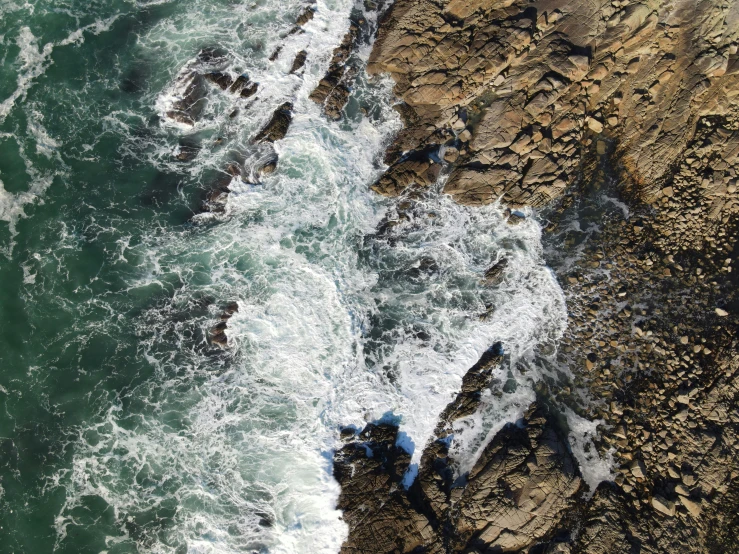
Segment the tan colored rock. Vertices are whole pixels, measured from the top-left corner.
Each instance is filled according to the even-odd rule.
[[[596,133],[600,133],[602,132],[604,127],[603,126],[602,122],[601,122],[596,119],[592,118],[588,118],[587,117],[586,122],[588,126],[592,131]]]
[[[675,503],[659,495],[655,495],[652,499],[651,503],[654,508],[659,512],[670,517],[674,517],[676,512]]]
[[[635,460],[630,467],[631,474],[635,477],[640,478],[644,478],[646,469],[644,463],[640,460]]]
[[[528,546],[551,530],[553,526],[550,515],[560,513],[580,487],[581,479],[577,477],[574,462],[566,452],[566,447],[553,430],[547,428],[543,410],[535,406],[526,415],[526,430],[511,425],[503,430],[484,451],[468,478],[469,482],[458,503],[457,527],[459,535],[457,542],[460,546],[474,537],[475,544],[483,543],[488,550],[498,548],[504,551],[516,551]]]
[[[696,501],[692,500],[686,496],[679,496],[680,503],[684,506],[693,517],[696,518],[700,516],[702,510],[701,503]]]

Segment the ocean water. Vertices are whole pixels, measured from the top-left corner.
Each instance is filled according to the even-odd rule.
[[[501,340],[508,357],[498,376],[501,391],[487,393],[481,413],[461,423],[453,445],[467,468],[499,427],[518,418],[535,397],[534,387],[545,371],[538,357],[553,350],[566,325],[566,307],[559,285],[543,259],[540,224],[533,213],[520,225],[509,225],[500,206],[464,209],[440,194],[441,182],[399,219],[397,201],[378,197],[367,188],[383,172],[382,151],[400,127],[389,80],[358,77],[342,122],[328,122],[308,96],[327,68],[332,51],[348,29],[350,12],[364,8],[350,0],[317,0],[315,16],[300,33],[288,34],[304,4],[296,0],[36,0],[0,0],[0,553],[336,553],[348,532],[335,505],[339,490],[330,472],[340,428],[388,418],[400,423],[402,443],[417,461],[442,409],[453,398],[467,369],[494,343]],[[167,114],[202,49],[216,54],[219,68],[259,83],[258,94],[246,100],[209,85],[200,116],[192,127],[169,119]],[[250,142],[278,105],[292,101],[295,117],[286,138],[273,146],[280,159],[276,172],[258,178],[256,169],[273,155],[272,146]],[[233,161],[242,165],[244,178],[235,178],[223,213],[201,212],[203,198]],[[586,447],[596,425],[572,417],[573,449],[584,467],[601,467]],[[228,322],[229,348],[210,345],[207,334],[229,302],[237,302],[240,310]],[[503,256],[510,260],[504,282],[493,287],[481,283],[486,268]],[[303,72],[288,74],[294,55],[303,49],[309,53]],[[192,160],[177,160],[183,146],[197,153]],[[365,61],[371,45],[363,44],[356,56]],[[268,59],[279,45],[283,48],[276,62]]]

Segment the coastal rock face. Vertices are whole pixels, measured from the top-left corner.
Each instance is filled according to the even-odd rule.
[[[711,0],[397,0],[382,22],[367,71],[391,74],[400,103],[396,106],[404,125],[386,151],[387,170],[371,188],[384,196],[414,196],[445,176],[444,192],[463,204],[477,205],[500,201],[508,207],[531,206],[542,209],[548,225],[543,239],[567,302],[569,325],[556,354],[558,364],[572,372],[558,384],[541,384],[552,406],[576,406],[586,418],[603,420],[595,446],[600,456],[613,458],[613,480],[601,483],[590,498],[579,495],[584,486],[565,440],[542,402],[533,405],[518,424],[506,426],[484,447],[468,475],[457,475],[460,462],[451,454],[455,420],[478,410],[480,391],[494,387],[490,371],[498,362],[490,352],[466,376],[460,393],[441,415],[434,438],[425,446],[416,479],[407,492],[398,486],[404,465],[394,465],[392,484],[378,490],[375,504],[389,510],[382,532],[405,538],[392,549],[388,543],[377,549],[371,538],[381,534],[371,519],[349,518],[351,552],[547,552],[598,553],[733,552],[739,539],[739,461],[739,350],[736,258],[739,254],[739,2]],[[491,264],[481,286],[495,286],[505,277],[506,259]],[[356,490],[357,484],[344,477],[344,490]],[[393,527],[391,520],[414,521]]]
[[[254,142],[268,142],[272,143],[282,139],[286,136],[287,132],[292,121],[292,112],[293,106],[291,102],[286,102],[277,108],[269,121],[262,130],[258,132],[254,138]]]
[[[334,120],[340,119],[341,113],[349,98],[351,82],[356,74],[356,69],[347,66],[347,61],[357,45],[360,35],[360,25],[352,20],[349,30],[344,37],[340,45],[334,50],[328,71],[311,94],[310,99],[323,106],[324,112],[329,119]]]
[[[659,195],[659,184],[693,138],[699,119],[708,115],[725,115],[735,109],[739,80],[739,59],[736,52],[739,35],[739,16],[736,4],[704,0],[625,2],[598,0],[477,1],[400,0],[394,4],[379,34],[367,69],[373,73],[390,73],[396,82],[395,91],[411,115],[404,118],[406,126],[388,151],[389,175],[393,176],[405,153],[438,148],[443,144],[457,145],[463,154],[451,169],[446,191],[462,203],[483,204],[501,198],[509,205],[543,206],[560,196],[577,175],[582,159],[581,144],[586,135],[618,136],[618,153],[649,201]],[[384,194],[398,194],[398,187],[381,189]]]
[[[517,551],[530,546],[550,533],[564,510],[569,507],[581,484],[581,479],[578,475],[576,463],[569,453],[567,443],[547,422],[546,410],[534,404],[525,415],[523,425],[507,425],[485,449],[467,478],[468,483],[455,507],[453,545],[452,552],[466,552],[472,547],[504,552]]]
[[[396,445],[398,428],[389,424],[369,424],[359,435],[347,437],[349,442],[335,455],[334,473],[342,488],[339,505],[351,530],[349,538],[341,550],[346,553],[476,552],[488,551],[495,552],[514,551],[531,545],[554,530],[563,510],[571,504],[581,485],[576,465],[568,450],[566,441],[548,419],[546,407],[534,403],[519,423],[505,426],[485,448],[461,486],[456,480],[454,469],[456,462],[449,454],[448,447],[454,422],[475,412],[479,405],[482,391],[490,386],[492,375],[501,359],[498,348],[493,348],[465,375],[460,393],[441,415],[435,438],[425,447],[417,478],[410,490],[402,489],[401,481],[410,464],[410,456]]]

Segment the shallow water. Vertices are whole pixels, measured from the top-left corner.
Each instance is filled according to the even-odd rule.
[[[317,1],[315,18],[299,33],[286,36],[303,6],[297,0],[38,1],[33,4],[13,0],[0,2],[0,539],[0,552],[126,553],[336,552],[348,532],[334,507],[339,491],[330,471],[340,427],[388,418],[400,423],[402,444],[418,459],[442,409],[456,393],[463,374],[493,342],[502,341],[508,357],[497,378],[505,392],[487,395],[481,413],[459,427],[454,446],[468,468],[485,442],[507,421],[515,421],[535,397],[533,386],[542,374],[535,357],[537,345],[554,345],[566,326],[566,305],[556,279],[543,262],[540,227],[533,213],[521,225],[508,225],[499,207],[463,208],[436,193],[414,203],[409,219],[380,234],[383,219],[397,216],[397,202],[376,196],[367,187],[382,171],[382,150],[400,126],[388,81],[359,77],[342,123],[328,122],[309,98],[348,26],[351,0]],[[219,48],[234,76],[246,72],[260,87],[247,101],[211,87],[201,119],[192,128],[166,119],[181,73],[203,48]],[[269,147],[249,140],[284,101],[294,102],[294,120],[286,138],[276,144],[278,171],[257,181],[255,168],[272,154]],[[224,214],[200,213],[201,199],[229,161],[243,161],[246,180],[234,179]],[[229,349],[211,346],[206,338],[228,302],[238,301],[239,311],[228,323]],[[480,282],[486,269],[503,255],[511,260],[505,281],[494,288]],[[301,75],[288,74],[295,54],[306,49],[309,59]],[[182,143],[199,145],[197,156],[186,163],[175,159]],[[267,60],[278,44],[284,47],[276,63]],[[369,44],[356,55],[366,60]]]

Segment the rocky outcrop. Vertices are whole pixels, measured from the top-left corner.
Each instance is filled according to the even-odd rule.
[[[348,442],[335,456],[334,474],[342,487],[339,505],[350,528],[350,535],[341,552],[388,553],[434,552],[513,551],[532,545],[552,532],[565,509],[570,506],[581,484],[576,465],[568,450],[567,443],[547,416],[546,407],[533,404],[519,423],[506,425],[485,448],[471,471],[460,481],[455,474],[456,460],[448,453],[454,422],[473,413],[478,409],[483,391],[490,387],[493,373],[502,359],[499,345],[490,349],[464,377],[461,390],[440,416],[435,438],[424,449],[417,479],[409,490],[402,489],[401,482],[410,462],[410,456],[397,445],[398,426],[387,424],[371,424],[355,437],[351,429],[344,433]]]
[[[297,72],[304,66],[307,59],[307,51],[303,50],[297,53],[290,70],[290,73],[293,74]]]
[[[221,213],[225,210],[227,199],[230,192],[229,186],[234,179],[241,178],[242,174],[242,169],[240,164],[232,162],[226,165],[225,169],[217,175],[206,194],[202,208],[204,212]]]
[[[339,46],[334,49],[328,70],[310,96],[313,101],[321,105],[327,118],[331,120],[339,120],[343,110],[348,101],[353,83],[362,67],[361,59],[355,54],[361,45],[369,43],[377,31],[376,19],[385,7],[385,0],[378,2],[367,1],[357,2],[350,18],[348,30]]]
[[[165,113],[165,117],[175,122],[189,126],[193,126],[201,117],[206,105],[211,88],[209,84],[219,89],[246,99],[257,93],[258,83],[252,82],[247,75],[242,74],[235,77],[227,71],[231,61],[226,53],[216,48],[203,48],[196,57],[183,68],[175,79],[170,92],[171,99]]]
[[[739,30],[736,6],[707,1],[614,2],[603,0],[472,1],[398,0],[380,31],[367,69],[374,73],[389,72],[396,81],[395,91],[412,114],[387,155],[391,175],[401,153],[433,149],[447,143],[459,148],[461,157],[451,168],[446,191],[461,202],[473,204],[488,203],[500,198],[510,205],[543,206],[562,195],[566,187],[576,179],[582,159],[581,142],[590,135],[618,136],[619,154],[637,182],[650,185],[641,189],[648,199],[658,195],[660,183],[693,138],[699,119],[708,115],[726,114],[736,105],[738,71],[736,53]],[[392,187],[381,192],[398,194]]]
[[[342,554],[357,553],[410,552],[439,542],[439,537],[426,516],[414,507],[400,484],[410,462],[410,456],[396,444],[398,431],[397,426],[386,424],[370,424],[356,437],[348,432],[348,443],[334,455],[334,476],[343,489],[337,507],[343,511],[343,518],[351,530],[349,538],[342,547]]]
[[[560,436],[547,420],[545,408],[534,404],[526,414],[522,425],[508,424],[484,450],[479,460],[467,477],[467,484],[459,499],[454,505],[453,523],[455,530],[451,538],[451,552],[468,552],[471,548],[505,552],[518,551],[531,546],[549,534],[573,500],[581,485],[576,463],[569,453],[566,439]]]
[[[503,428],[485,448],[467,476],[456,475],[460,463],[449,454],[456,415],[475,412],[475,392],[490,386],[483,361],[467,376],[476,378],[442,414],[434,438],[424,449],[417,478],[407,492],[398,488],[400,470],[394,465],[393,504],[382,531],[411,539],[374,550],[370,537],[381,534],[363,519],[348,519],[352,552],[519,552],[731,552],[739,538],[734,504],[739,498],[739,376],[736,261],[739,235],[739,3],[710,0],[396,0],[383,22],[367,68],[371,74],[390,73],[401,102],[396,106],[404,125],[385,154],[388,168],[371,189],[388,196],[422,197],[439,177],[445,177],[444,191],[460,203],[475,205],[501,200],[510,210],[509,224],[521,219],[514,207],[527,205],[545,210],[548,252],[566,296],[570,325],[556,352],[558,367],[568,368],[572,375],[541,386],[553,406],[567,406],[587,418],[604,420],[596,449],[615,458],[615,478],[600,485],[590,500],[577,496],[582,482],[565,442],[542,403],[531,407],[521,423]],[[496,286],[505,276],[506,260],[491,264],[481,285]],[[393,528],[392,519],[414,523]]]
[[[238,304],[235,302],[230,302],[224,309],[220,317],[220,321],[209,330],[208,336],[210,344],[224,348],[228,347],[228,339],[226,333],[228,326],[227,322],[233,315],[238,312]]]
[[[347,67],[347,61],[357,45],[360,34],[359,24],[351,20],[349,30],[344,37],[340,45],[335,49],[327,72],[310,95],[310,99],[323,106],[323,111],[329,119],[338,120],[341,116],[341,111],[347,103],[350,92],[350,84],[356,74],[356,68]]]
[[[291,102],[286,102],[277,108],[273,114],[270,120],[255,136],[253,142],[268,142],[272,143],[282,139],[286,136],[287,132],[292,121],[292,112],[293,106]]]

